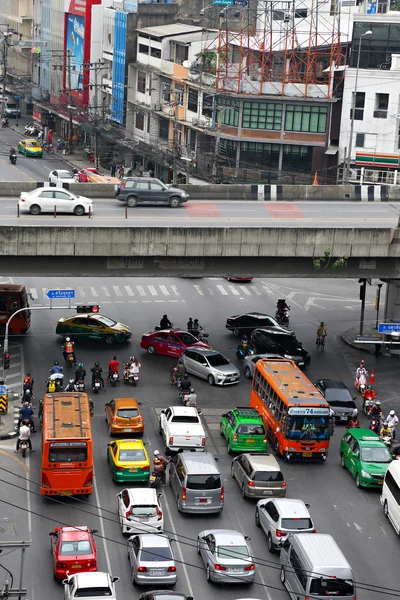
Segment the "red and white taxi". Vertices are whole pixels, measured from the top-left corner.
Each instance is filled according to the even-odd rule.
[[[163,330],[146,333],[142,335],[140,345],[143,349],[147,350],[149,354],[159,354],[174,357],[180,357],[183,352],[188,348],[198,347],[199,348],[211,348],[208,344],[201,342],[189,332],[178,329],[163,329]]]
[[[50,534],[51,540],[51,549],[53,561],[54,578],[60,580],[64,579],[70,574],[82,572],[93,572],[97,571],[97,551],[93,535],[98,531],[85,526],[67,526],[54,529]]]

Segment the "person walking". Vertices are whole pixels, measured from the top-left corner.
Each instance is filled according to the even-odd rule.
[[[124,167],[121,165],[118,171],[119,176],[121,180],[124,178],[124,172],[125,174]]]
[[[111,177],[115,177],[116,176],[117,166],[114,161],[111,165]]]

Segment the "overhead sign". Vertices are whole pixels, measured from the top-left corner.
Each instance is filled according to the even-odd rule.
[[[215,5],[224,6],[239,6],[246,7],[248,4],[248,0],[213,0],[213,4]]]
[[[9,99],[7,98],[9,97],[6,97],[0,96],[0,102],[5,103],[7,103]]]
[[[75,298],[75,290],[48,290],[47,293],[47,297],[50,299],[63,299],[61,298],[71,299]]]
[[[0,385],[0,395],[8,394],[7,393],[7,389],[5,385]]]
[[[389,334],[393,333],[394,332],[400,332],[400,323],[379,323],[378,328],[378,333]]]
[[[308,416],[328,416],[330,412],[328,408],[305,407],[290,407],[288,411],[289,415]]]

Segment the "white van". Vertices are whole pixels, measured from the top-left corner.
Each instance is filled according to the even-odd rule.
[[[400,534],[400,460],[394,460],[389,466],[386,472],[382,489],[382,493],[380,498],[383,508],[385,516],[390,520],[397,534]]]

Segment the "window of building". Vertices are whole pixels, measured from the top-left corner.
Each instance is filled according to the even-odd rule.
[[[282,168],[285,170],[297,172],[311,172],[312,164],[313,147],[311,146],[286,144],[283,148],[283,157]]]
[[[143,71],[138,71],[137,74],[137,91],[143,93],[145,93],[146,89],[146,73]]]
[[[355,110],[354,119],[357,120],[363,120],[364,113],[365,99],[365,92],[358,92],[356,93],[355,104]],[[352,119],[352,108],[350,111],[350,119]]]
[[[149,96],[151,96],[152,88],[152,75],[153,74],[149,73],[148,84],[148,92]]]
[[[171,96],[171,81],[168,79],[161,79],[161,96],[163,101],[170,102]]]
[[[307,18],[308,14],[308,10],[306,8],[304,9],[296,9],[295,12],[295,18]]]
[[[149,51],[149,45],[139,44],[139,48],[138,52],[143,54],[148,55]]]
[[[156,58],[161,59],[161,49],[156,48],[152,47],[150,47],[150,53],[151,57],[152,57]]]
[[[203,93],[202,114],[203,116],[212,117],[213,110],[214,96],[215,95],[211,94]]]
[[[245,101],[243,105],[242,128],[274,130],[280,130],[282,122],[282,104],[276,104],[252,102]]]
[[[274,168],[278,167],[280,146],[278,144],[274,144],[257,142],[242,142],[240,150],[240,161],[242,161],[261,168]]]
[[[365,134],[363,133],[357,133],[356,136],[355,146],[359,148],[364,148],[365,140]]]
[[[375,96],[375,103],[374,118],[382,118],[386,119],[387,115],[389,100],[389,94],[383,93],[377,93]]]
[[[238,142],[234,140],[226,139],[221,139],[220,142],[220,158],[222,158],[226,157],[230,159],[236,159],[237,146]]]
[[[222,97],[218,99],[218,106],[219,110],[222,110],[222,124],[237,127],[239,123],[239,115],[240,103],[238,100],[231,98],[226,98]]]
[[[151,120],[150,113],[148,113],[147,116],[147,133],[150,133],[150,124]]]
[[[197,114],[198,110],[198,99],[199,95],[197,89],[191,88],[189,86],[187,94],[187,106],[188,110]]]
[[[330,15],[332,16],[337,14],[338,12],[338,0],[330,0]]]
[[[173,100],[179,105],[181,106],[183,105],[184,97],[184,86],[180,84],[175,84],[175,91]]]
[[[175,49],[175,63],[180,64],[182,65],[184,61],[188,61],[189,46],[185,45],[176,44]]]
[[[328,111],[327,107],[294,105],[287,105],[286,109],[285,126],[285,131],[294,131],[316,133],[325,133],[327,124],[327,115]]]
[[[144,128],[144,114],[141,112],[137,112],[136,115],[136,121],[135,123],[136,129],[142,130],[143,132]]]
[[[162,139],[168,140],[169,138],[169,120],[161,117],[159,121],[159,137]]]

